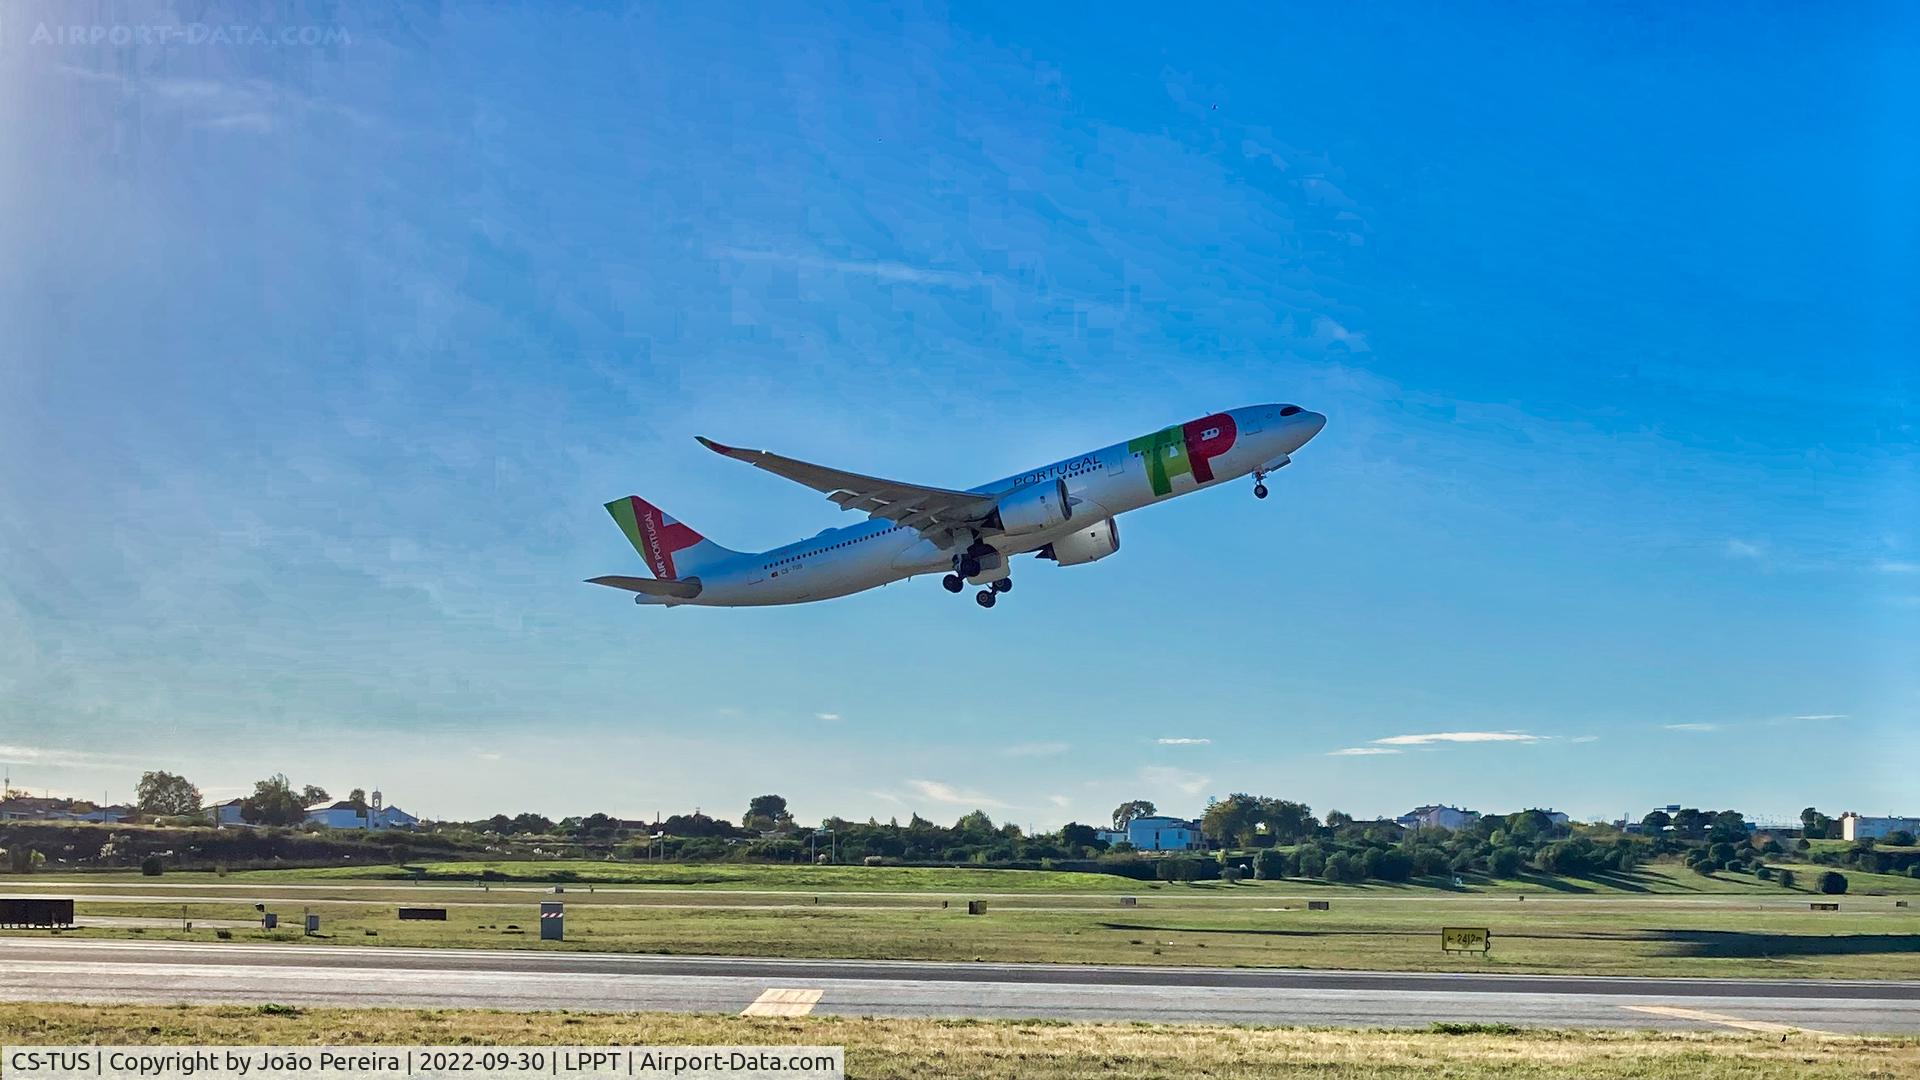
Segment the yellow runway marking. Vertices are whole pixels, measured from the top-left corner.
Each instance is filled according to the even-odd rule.
[[[821,998],[824,991],[817,989],[776,989],[767,989],[742,1012],[741,1016],[804,1016],[809,1014]]]
[[[1629,1005],[1621,1007],[1630,1010],[1651,1014],[1715,1024],[1740,1029],[1773,1034],[1787,1034],[1795,1032],[1817,1035],[1836,1035],[1836,1033],[1763,1021],[1751,1020],[1720,1014],[1672,1006],[1650,1005]]]

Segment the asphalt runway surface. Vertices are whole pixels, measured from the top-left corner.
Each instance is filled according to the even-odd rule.
[[[1436,1022],[1509,1023],[1527,1026],[1824,1033],[1920,1033],[1920,982],[1679,979],[1562,976],[681,957],[579,952],[63,940],[39,935],[0,937],[0,1000],[114,1003],[279,1003],[296,1005],[706,1012],[764,1014],[1238,1023],[1417,1028]]]

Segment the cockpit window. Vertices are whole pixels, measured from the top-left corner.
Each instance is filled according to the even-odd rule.
[[[1279,416],[1286,417],[1296,415],[1304,411],[1302,407],[1296,405],[1288,404],[1282,407],[1279,412]]]

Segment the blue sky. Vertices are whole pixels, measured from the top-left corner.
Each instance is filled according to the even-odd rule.
[[[142,768],[174,768],[223,796],[274,770],[337,790],[376,786],[416,814],[740,812],[750,794],[784,792],[802,817],[989,814],[1028,825],[1099,819],[1131,797],[1182,813],[1238,789],[1371,815],[1433,801],[1610,816],[1672,801],[1789,816],[1803,806],[1914,813],[1920,698],[1920,454],[1915,453],[1920,227],[1920,18],[1903,6],[1759,7],[1736,21],[1672,10],[1278,6],[1177,15],[1152,8],[753,14],[216,5],[99,10],[21,5],[0,22],[0,758],[26,787],[126,797]],[[813,493],[700,450],[695,433],[914,481],[965,486],[1221,408],[1296,400],[1332,418],[1262,504],[1239,485],[1126,518],[1122,553],[1093,567],[1028,566],[1008,602],[988,613],[922,579],[828,604],[766,611],[643,610],[580,579],[640,565],[599,504],[637,491],[729,547],[764,547],[850,520]],[[218,40],[206,28],[236,24],[269,40]]]

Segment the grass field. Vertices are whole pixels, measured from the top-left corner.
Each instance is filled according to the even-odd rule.
[[[1601,881],[1553,880],[1451,890],[1399,886],[1331,886],[1295,881],[1183,885],[1121,882],[1092,875],[1015,871],[840,867],[620,867],[629,876],[622,885],[566,885],[568,941],[558,944],[537,941],[535,903],[555,896],[536,883],[393,882],[338,872],[287,871],[242,875],[91,875],[76,879],[14,878],[0,889],[77,895],[82,916],[183,918],[202,924],[187,933],[176,925],[82,929],[75,936],[214,941],[210,920],[249,924],[227,931],[230,941],[305,941],[313,944],[568,949],[681,954],[906,959],[1768,977],[1920,978],[1920,907],[1896,907],[1896,895],[1866,895],[1871,887],[1916,891],[1910,878],[1857,875],[1838,912],[1809,912],[1810,894],[1739,876],[1704,877],[1670,866]],[[1442,925],[1485,926],[1494,934],[1488,957],[1443,954],[1437,944]],[[255,902],[265,902],[290,925],[308,907],[323,916],[323,937],[257,930]],[[395,906],[447,906],[446,923],[400,922]],[[987,896],[988,914],[968,917],[961,899]],[[1330,911],[1308,911],[1308,899],[1330,900]],[[1116,887],[1137,901],[1124,907]]]
[[[158,1043],[261,1044],[722,1045],[844,1045],[848,1077],[869,1080],[947,1076],[1057,1080],[1095,1075],[1121,1080],[1166,1077],[1448,1078],[1632,1078],[1636,1080],[1746,1080],[1750,1078],[1920,1078],[1920,1039],[1795,1037],[1597,1032],[1527,1032],[1475,1028],[1448,1032],[1351,1031],[1190,1025],[1132,1025],[821,1018],[786,1019],[648,1014],[516,1013],[445,1010],[263,1010],[259,1008],[44,1005],[0,1005],[0,1044],[147,1044]]]

